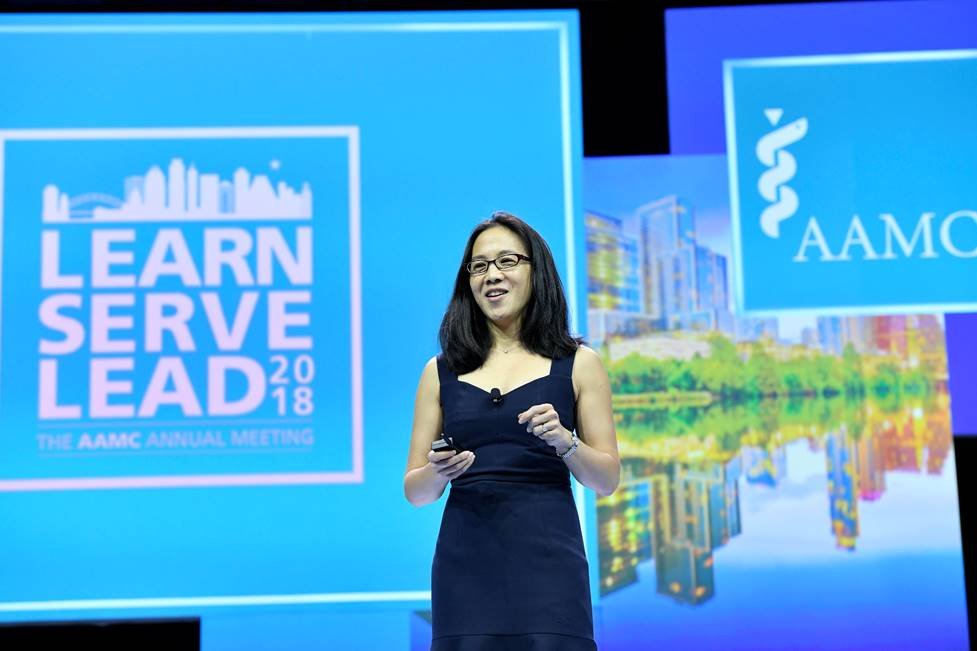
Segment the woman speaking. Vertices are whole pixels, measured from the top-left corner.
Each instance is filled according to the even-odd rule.
[[[452,486],[443,516],[432,568],[433,651],[516,650],[570,651],[595,649],[587,563],[568,474],[601,495],[610,495],[618,485],[620,470],[607,374],[598,355],[569,334],[566,298],[549,248],[536,231],[514,215],[498,212],[475,227],[468,240],[439,336],[442,354],[428,362],[420,376],[405,483],[406,498],[415,506],[437,501],[450,481]]]

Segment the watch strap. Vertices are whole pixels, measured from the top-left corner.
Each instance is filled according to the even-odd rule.
[[[579,446],[579,439],[575,431],[571,431],[571,445],[564,453],[557,453],[561,460],[565,460],[574,454]]]

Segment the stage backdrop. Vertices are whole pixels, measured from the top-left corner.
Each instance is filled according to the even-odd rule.
[[[558,11],[525,13],[304,15],[6,16],[0,22],[0,206],[2,231],[0,373],[0,620],[204,615],[204,648],[303,648],[327,638],[337,648],[407,648],[410,610],[426,605],[440,506],[414,510],[403,497],[402,485],[416,383],[425,361],[437,351],[436,334],[469,229],[496,209],[507,209],[527,219],[549,240],[576,311],[574,231],[579,210],[580,121],[576,14]]]
[[[601,649],[622,651],[648,644],[695,649],[967,649],[967,619],[948,393],[944,318],[935,313],[838,315],[784,310],[776,316],[756,317],[733,310],[731,293],[738,280],[724,156],[586,159],[584,168],[590,342],[599,348],[610,373],[623,469],[621,489],[598,502]]]
[[[816,3],[795,5],[681,9],[666,11],[666,32],[670,137],[672,154],[725,153],[723,64],[724,60],[764,57],[889,53],[977,48],[977,4],[963,0],[928,0],[901,2]],[[946,334],[951,390],[957,398],[951,407],[954,434],[977,434],[977,347],[972,343],[977,337],[977,313],[947,313]],[[890,195],[889,203],[901,209],[912,208],[912,191],[925,179],[947,181],[953,176],[934,175],[930,166],[909,184],[893,185],[903,191],[901,199]],[[897,161],[912,164],[923,161],[898,152],[879,161],[881,166],[898,166]],[[909,134],[943,129],[944,120],[934,119],[926,127],[904,130],[898,139]],[[848,154],[839,156],[832,169],[853,171],[856,158]],[[900,215],[909,238],[919,215],[935,207],[921,207],[917,215]],[[887,114],[906,117],[905,103],[891,102]],[[861,206],[876,222],[879,211],[891,210],[880,206]],[[881,295],[864,294],[876,306],[889,305]],[[976,210],[975,206],[961,204],[939,217],[945,217],[958,210]],[[965,93],[970,86],[962,79],[954,92]],[[957,155],[970,156],[966,147],[959,147]],[[784,108],[781,101],[762,108]],[[964,281],[974,274],[958,274],[957,279]],[[936,293],[929,300],[948,302]],[[958,106],[965,112],[970,101]],[[957,195],[971,186],[956,189]],[[785,113],[785,123],[794,121]],[[821,127],[819,138],[826,135]]]

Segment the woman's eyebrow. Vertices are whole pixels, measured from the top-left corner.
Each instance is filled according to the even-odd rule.
[[[504,249],[499,251],[496,257],[501,256],[508,254],[518,254],[517,251],[506,249]],[[479,254],[477,255],[473,255],[472,259],[489,259],[487,255],[483,254]]]

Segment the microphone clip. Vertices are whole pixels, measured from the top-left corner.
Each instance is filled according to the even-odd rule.
[[[504,400],[500,390],[497,388],[492,388],[490,392],[492,403],[497,407],[502,405]]]

